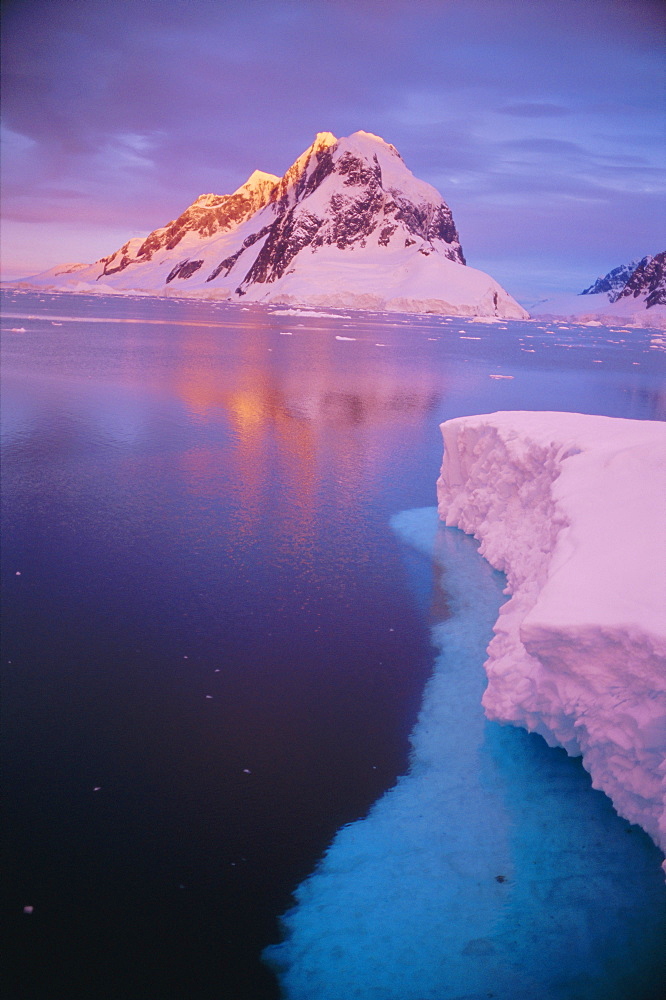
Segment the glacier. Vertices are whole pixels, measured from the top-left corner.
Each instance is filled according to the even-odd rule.
[[[509,599],[500,610],[485,665],[489,683],[482,699],[487,718],[524,727],[574,755],[581,755],[594,787],[604,791],[620,815],[643,828],[662,850],[666,850],[666,564],[666,424],[564,412],[501,412],[450,419],[441,425],[445,451],[438,487],[439,516],[447,525],[458,527],[480,540],[480,552],[492,566],[506,573]]]

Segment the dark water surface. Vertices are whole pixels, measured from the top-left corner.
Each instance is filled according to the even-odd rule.
[[[663,337],[649,331],[346,313],[325,316],[191,301],[3,292],[2,342],[3,628],[3,745],[5,808],[4,995],[12,1000],[161,998],[267,1000],[279,991],[259,952],[279,937],[277,920],[340,826],[361,817],[407,767],[408,739],[433,662],[429,624],[446,615],[446,594],[427,610],[412,597],[409,557],[388,523],[400,511],[433,505],[441,452],[440,420],[499,409],[555,409],[648,419],[666,419]]]

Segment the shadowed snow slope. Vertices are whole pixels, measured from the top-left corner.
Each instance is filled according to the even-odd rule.
[[[413,176],[394,147],[373,134],[361,131],[341,140],[326,131],[295,161],[282,178],[257,171],[232,195],[202,194],[180,217],[145,237],[132,239],[112,254],[90,265],[65,264],[18,283],[50,289],[107,293],[117,291],[264,302],[299,303],[320,306],[527,319],[527,313],[497,282],[481,271],[467,267],[450,209],[437,190]]]
[[[486,665],[489,683],[482,701],[489,718],[523,726],[582,759],[596,787],[607,793],[620,815],[641,826],[666,850],[666,549],[663,530],[666,490],[666,424],[554,412],[506,412],[452,419],[442,425],[445,451],[438,492],[440,518],[481,539],[481,552],[493,567],[506,572],[511,600],[502,606]]]

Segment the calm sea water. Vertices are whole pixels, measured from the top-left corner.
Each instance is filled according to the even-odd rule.
[[[322,315],[173,300],[2,292],[3,714],[6,857],[4,996],[18,1000],[49,998],[269,1000],[280,991],[260,952],[281,939],[278,920],[341,826],[359,820],[408,767],[409,739],[435,655],[430,627],[447,618],[447,595],[431,562],[419,563],[390,525],[399,512],[433,505],[442,449],[438,423],[452,416],[503,409],[571,410],[644,419],[666,419],[664,336],[653,331],[349,313]],[[634,827],[622,849],[628,873],[617,910],[633,927],[663,927],[663,882],[658,853]],[[641,970],[632,997],[657,997],[657,965],[636,946]],[[579,765],[564,758],[582,812],[600,809]],[[518,767],[508,767],[508,803],[527,780]],[[609,843],[628,827],[608,809]],[[499,737],[491,752],[504,755]]]

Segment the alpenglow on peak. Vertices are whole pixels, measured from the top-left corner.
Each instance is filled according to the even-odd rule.
[[[136,291],[220,299],[398,311],[525,318],[527,314],[496,281],[482,272],[467,266],[451,210],[437,190],[411,173],[396,148],[371,132],[359,131],[339,139],[330,132],[319,132],[312,143],[280,177],[257,169],[230,195],[201,194],[179,217],[144,237],[128,240],[121,248],[96,262],[64,271],[62,266],[28,280],[27,284],[87,291]]]

